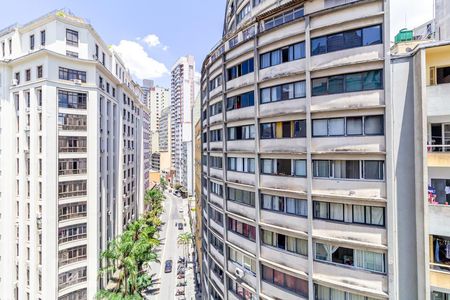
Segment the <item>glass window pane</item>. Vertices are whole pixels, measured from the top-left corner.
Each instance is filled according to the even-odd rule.
[[[293,99],[294,97],[294,85],[292,84],[285,84],[283,85],[282,86],[282,95],[281,99],[284,100]]]
[[[294,60],[300,59],[305,57],[305,45],[303,42],[301,43],[296,44],[293,46],[294,50]]]
[[[331,94],[341,93],[344,92],[344,76],[333,76],[328,79],[328,93]]]
[[[272,164],[273,166],[272,160],[268,159],[264,159],[262,160],[263,164],[263,174],[272,174],[273,172]]]
[[[381,36],[381,25],[371,26],[373,27],[364,28],[363,31],[363,46],[379,44],[382,43]]]
[[[326,160],[317,160],[313,162],[314,168],[314,177],[320,177],[329,178],[330,176],[330,161]]]
[[[329,135],[332,136],[341,136],[345,135],[345,122],[344,118],[337,118],[335,119],[329,119],[328,121]]]
[[[364,90],[368,90],[381,89],[382,87],[382,74],[381,70],[376,70],[372,71],[369,71],[365,73],[364,74]]]
[[[364,119],[364,133],[367,135],[382,135],[384,132],[383,128],[385,127],[383,125],[384,119],[382,115],[380,116],[366,116]]]
[[[271,206],[272,200],[272,196],[268,195],[263,195],[263,209],[266,209],[271,210],[272,208],[272,204]],[[266,232],[267,231],[263,232],[266,233]]]
[[[302,82],[297,82],[294,84],[295,94],[294,98],[302,98],[306,97],[306,88],[305,81],[300,81]]]
[[[384,226],[384,208],[382,207],[371,207],[371,217],[370,224],[375,225]]]
[[[265,89],[261,89],[261,103],[267,103],[271,101],[271,89],[269,88],[263,88]]]
[[[282,90],[281,86],[275,86],[277,87],[272,87],[271,90],[271,100],[273,101],[277,101],[281,100],[281,96]]]
[[[362,74],[361,73],[358,73],[354,74],[349,74],[345,76],[345,82],[346,92],[350,92],[361,91],[363,88]]]
[[[344,40],[344,36],[343,33],[337,33],[339,34],[329,35],[327,38],[327,52],[331,52],[340,50],[345,48]]]
[[[313,79],[312,82],[312,96],[316,96],[328,94],[327,93],[328,79],[326,78],[319,78],[317,79]]]
[[[364,178],[366,179],[383,180],[383,165],[384,165],[382,161],[364,161]]]
[[[306,160],[295,160],[295,176],[306,176]]]
[[[325,246],[325,245],[320,243],[316,243],[316,253],[315,258],[319,260],[323,260],[326,261],[328,256],[327,253]],[[329,299],[327,298],[326,298],[327,300]]]
[[[353,205],[353,222],[357,223],[361,223],[364,224],[365,222],[364,206],[358,205]]]
[[[350,117],[348,118],[347,119],[347,135],[362,135],[362,117]]]
[[[272,66],[276,65],[281,64],[281,52],[280,50],[276,50],[276,51],[271,52],[271,66]]]
[[[344,43],[346,48],[350,48],[359,47],[362,45],[362,33],[361,29],[356,29],[358,30],[353,30],[345,32],[344,33]]]
[[[294,121],[294,136],[295,138],[302,137],[306,137],[306,120],[300,120],[298,121]]]
[[[275,138],[275,128],[273,123],[267,123],[265,124],[261,124],[261,138],[264,139],[270,139]]]
[[[316,38],[312,39],[311,44],[311,55],[315,56],[313,55],[323,54],[327,52],[327,38],[325,37],[318,37],[320,38]]]
[[[330,218],[331,220],[344,221],[344,206],[345,205],[341,204],[330,203]]]
[[[270,52],[268,53],[262,54],[261,57],[261,69],[265,68],[270,67],[270,54],[271,56]]]
[[[327,136],[328,134],[328,124],[327,119],[318,119],[320,120],[315,120],[311,121],[313,122],[312,134],[314,137]]]

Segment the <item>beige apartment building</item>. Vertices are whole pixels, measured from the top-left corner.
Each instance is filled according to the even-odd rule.
[[[202,280],[204,297],[211,299],[365,299],[428,299],[426,260],[419,256],[426,252],[423,185],[415,180],[414,170],[422,165],[415,161],[414,110],[404,94],[398,100],[391,96],[391,61],[389,55],[389,2],[384,0],[238,1],[229,0],[226,4],[223,38],[203,62],[201,85],[202,95],[202,248]]]

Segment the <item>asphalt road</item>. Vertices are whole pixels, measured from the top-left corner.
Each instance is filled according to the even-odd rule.
[[[185,210],[182,199],[173,195],[166,193],[166,200],[164,204],[164,213],[160,216],[164,224],[161,230],[161,243],[159,251],[159,257],[160,263],[152,263],[150,271],[151,274],[155,274],[157,279],[147,295],[146,299],[157,300],[178,299],[182,299],[184,298],[175,296],[176,291],[180,288],[176,286],[179,281],[177,278],[178,257],[183,255],[182,247],[177,245],[177,239],[179,234],[186,230],[179,230],[175,224],[179,222],[184,223],[184,214],[180,213],[180,209]],[[170,259],[173,261],[172,272],[168,273],[164,272],[165,261]]]

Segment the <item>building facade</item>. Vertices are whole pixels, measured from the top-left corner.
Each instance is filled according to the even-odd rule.
[[[195,91],[198,90],[198,79],[195,75],[195,61],[193,56],[186,56],[180,58],[173,67],[171,73],[171,102],[170,106],[171,120],[171,159],[172,167],[175,173],[174,182],[180,184],[187,189],[189,195],[193,195],[192,170],[191,165],[193,164],[192,157],[192,111],[195,95]]]
[[[138,216],[143,206],[144,178],[147,167],[143,163],[144,152],[148,151],[148,138],[142,128],[148,114],[140,87],[133,82],[120,57],[108,47],[89,23],[67,11],[55,11],[22,26],[15,25],[0,31],[0,104],[1,148],[0,163],[1,175],[0,234],[0,279],[1,299],[93,299],[98,289],[106,284],[98,280],[98,269],[104,265],[99,256],[113,238],[122,232],[123,227]]]
[[[411,170],[415,158],[413,105],[408,101],[408,110],[403,110],[402,102],[394,106],[391,91],[391,63],[389,55],[389,2],[384,0],[359,1],[313,0],[309,1],[227,1],[223,38],[203,62],[201,83],[202,99],[202,238],[203,256],[202,267],[204,294],[209,299],[364,299],[427,299],[424,262],[418,264],[418,258],[425,248],[423,202],[414,202],[421,187]]]

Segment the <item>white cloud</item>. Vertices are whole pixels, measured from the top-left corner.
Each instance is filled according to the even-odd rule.
[[[160,40],[158,36],[154,34],[149,34],[143,38],[143,41],[150,47],[155,47],[161,44]]]
[[[170,48],[167,46],[163,46],[162,50],[165,51],[166,51]]]
[[[125,40],[121,40],[118,46],[113,46],[114,50],[118,52],[121,56],[127,68],[129,69],[131,73],[139,79],[145,79],[160,78],[170,73],[166,66],[162,63],[150,57],[149,57],[148,53],[144,50],[143,46],[136,42],[132,41]]]

